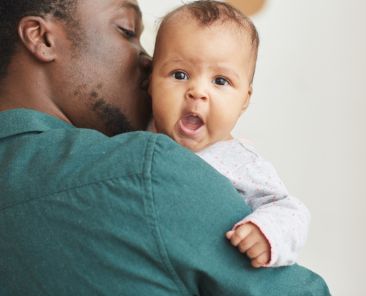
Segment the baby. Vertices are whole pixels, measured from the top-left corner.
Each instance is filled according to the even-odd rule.
[[[196,1],[181,6],[164,17],[158,31],[153,60],[153,69],[149,91],[152,99],[154,122],[153,127],[157,132],[166,134],[180,144],[196,153],[222,174],[231,180],[233,185],[252,208],[253,212],[243,220],[237,223],[226,235],[232,244],[249,257],[253,267],[269,267],[289,265],[295,262],[299,250],[305,242],[309,220],[309,212],[301,202],[290,196],[272,166],[261,158],[250,145],[233,138],[231,132],[240,116],[248,106],[251,94],[259,41],[256,29],[250,20],[239,11],[224,2],[214,1]]]

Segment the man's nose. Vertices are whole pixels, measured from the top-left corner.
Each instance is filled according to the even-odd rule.
[[[144,51],[143,50],[140,54],[140,64],[144,71],[144,72],[146,71],[149,75],[152,69],[152,60],[151,56],[150,56]]]

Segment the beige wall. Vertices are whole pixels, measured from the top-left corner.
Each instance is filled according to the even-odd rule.
[[[264,10],[253,17],[262,38],[251,106],[234,131],[235,135],[251,139],[263,155],[274,164],[291,193],[306,203],[312,212],[312,222],[308,242],[300,257],[300,263],[314,270],[325,278],[335,296],[357,296],[365,294],[363,288],[366,242],[365,220],[366,204],[366,58],[366,1],[360,0],[306,0],[269,0]],[[155,29],[154,20],[165,12],[181,2],[180,0],[140,0],[147,28],[143,40],[148,50],[152,52]]]

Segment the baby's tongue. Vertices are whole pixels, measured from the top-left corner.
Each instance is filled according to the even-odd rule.
[[[202,126],[203,124],[202,120],[197,116],[189,115],[188,115],[184,117],[183,116],[182,121],[183,125],[187,128],[191,130],[196,130]]]

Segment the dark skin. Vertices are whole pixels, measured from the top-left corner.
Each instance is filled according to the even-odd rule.
[[[140,37],[143,29],[141,13],[136,0],[90,0],[79,2],[73,16],[77,26],[71,33],[69,26],[74,26],[49,15],[43,17],[35,16],[23,17],[18,26],[19,45],[11,61],[7,75],[0,85],[0,111],[17,108],[31,108],[55,116],[77,127],[95,129],[110,136],[127,131],[145,129],[150,118],[150,104],[147,92],[147,84],[151,66],[150,58],[145,52],[140,43]]]

